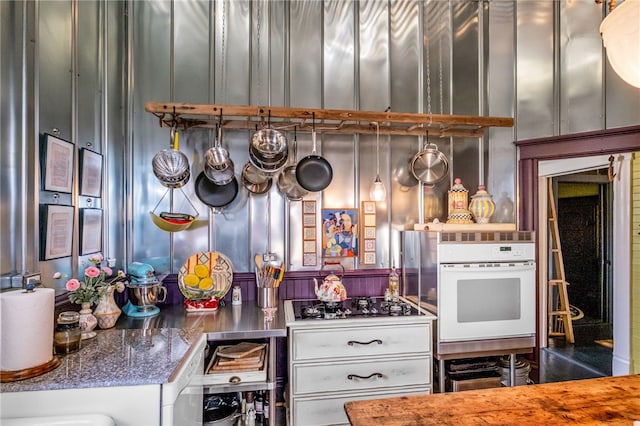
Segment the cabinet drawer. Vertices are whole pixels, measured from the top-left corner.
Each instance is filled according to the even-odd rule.
[[[431,382],[431,356],[416,356],[414,357],[404,357],[398,360],[351,361],[336,363],[306,364],[293,364],[290,374],[292,382],[292,391],[295,396],[314,393],[339,391],[344,392],[356,391],[366,389],[377,389],[402,386],[427,385]]]
[[[396,326],[357,327],[343,328],[302,330],[293,330],[292,335],[292,361],[319,360],[349,357],[360,359],[364,356],[404,354],[409,353],[426,353],[431,351],[431,331],[430,324],[408,324],[410,325]]]
[[[293,398],[291,412],[294,426],[345,425],[350,425],[344,409],[344,404],[349,401],[374,399],[419,394],[426,394],[430,393],[430,388],[416,388],[412,390],[404,390],[401,392],[385,392],[373,393],[369,392],[344,396]]]

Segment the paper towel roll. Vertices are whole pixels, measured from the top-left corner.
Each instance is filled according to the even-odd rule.
[[[48,288],[36,288],[34,292],[27,292],[19,290],[0,293],[0,371],[16,371],[39,366],[48,362],[53,358],[53,342],[54,320],[55,290]]]

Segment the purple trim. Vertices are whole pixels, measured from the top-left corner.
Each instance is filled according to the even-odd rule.
[[[348,296],[382,296],[388,284],[388,276],[391,269],[368,269],[366,270],[354,270],[345,272],[343,280]],[[288,271],[279,287],[279,299],[283,300],[290,299],[315,299],[313,278],[319,279],[327,274],[317,271]],[[249,301],[256,300],[256,293],[255,274],[246,272],[234,273],[233,285],[240,285],[243,301]],[[158,303],[158,306],[179,304],[183,304],[184,298],[178,287],[177,274],[170,274],[163,280],[163,284],[167,289],[167,297],[164,303]],[[230,304],[231,298],[231,291],[223,299]],[[397,272],[401,275],[401,270]]]

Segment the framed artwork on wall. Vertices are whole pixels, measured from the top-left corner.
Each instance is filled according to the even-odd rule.
[[[72,252],[74,216],[74,207],[69,205],[46,204],[41,205],[40,212],[41,260],[45,261],[53,259],[71,256]]]
[[[74,155],[75,147],[72,143],[50,134],[44,134],[42,147],[43,151],[42,170],[43,186],[43,190],[66,193],[72,193],[74,165]]]
[[[362,216],[361,221],[363,230],[362,231],[364,244],[363,245],[361,260],[363,265],[373,265],[376,261],[376,203],[373,201],[362,201]]]
[[[102,170],[103,164],[102,159],[102,155],[98,153],[82,147],[79,154],[80,178],[80,195],[94,197],[98,198],[101,197],[102,183]]]
[[[303,266],[315,266],[317,263],[317,251],[316,247],[317,235],[316,231],[317,227],[316,212],[316,200],[303,200],[302,203],[302,231],[303,239],[302,243],[303,249],[303,255],[302,260]]]
[[[102,250],[102,218],[103,216],[102,209],[92,208],[82,208],[80,211],[79,223],[80,231],[79,235],[80,243],[80,255],[84,255],[101,252]]]
[[[322,257],[358,257],[358,208],[344,208],[342,209],[322,209]]]

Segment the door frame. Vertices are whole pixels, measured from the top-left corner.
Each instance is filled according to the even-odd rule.
[[[616,176],[613,181],[613,221],[612,246],[613,294],[613,338],[614,344],[612,366],[612,375],[629,374],[631,366],[631,341],[630,318],[631,302],[628,296],[631,290],[630,283],[630,245],[629,230],[631,226],[631,218],[629,209],[631,193],[631,153],[616,154]],[[538,220],[538,260],[538,285],[540,303],[539,308],[539,347],[546,347],[548,342],[547,287],[546,283],[548,275],[548,216],[547,211],[548,189],[547,180],[556,176],[583,171],[605,168],[609,166],[609,155],[600,156],[542,161],[538,165],[538,186],[540,190],[538,196],[539,209]]]
[[[568,167],[577,171],[594,168],[594,162],[599,168],[609,165],[609,156],[613,155],[618,169],[613,184],[614,201],[613,224],[613,267],[614,272],[613,287],[613,331],[614,347],[612,371],[613,375],[629,374],[631,368],[630,297],[630,234],[631,176],[630,153],[638,150],[640,143],[640,125],[621,128],[519,141],[514,142],[518,149],[518,228],[535,231],[538,248],[536,261],[538,266],[538,338],[535,359],[540,360],[539,352],[547,340],[546,298],[547,256],[547,224],[546,219],[547,203],[546,180],[550,175],[566,173]]]

